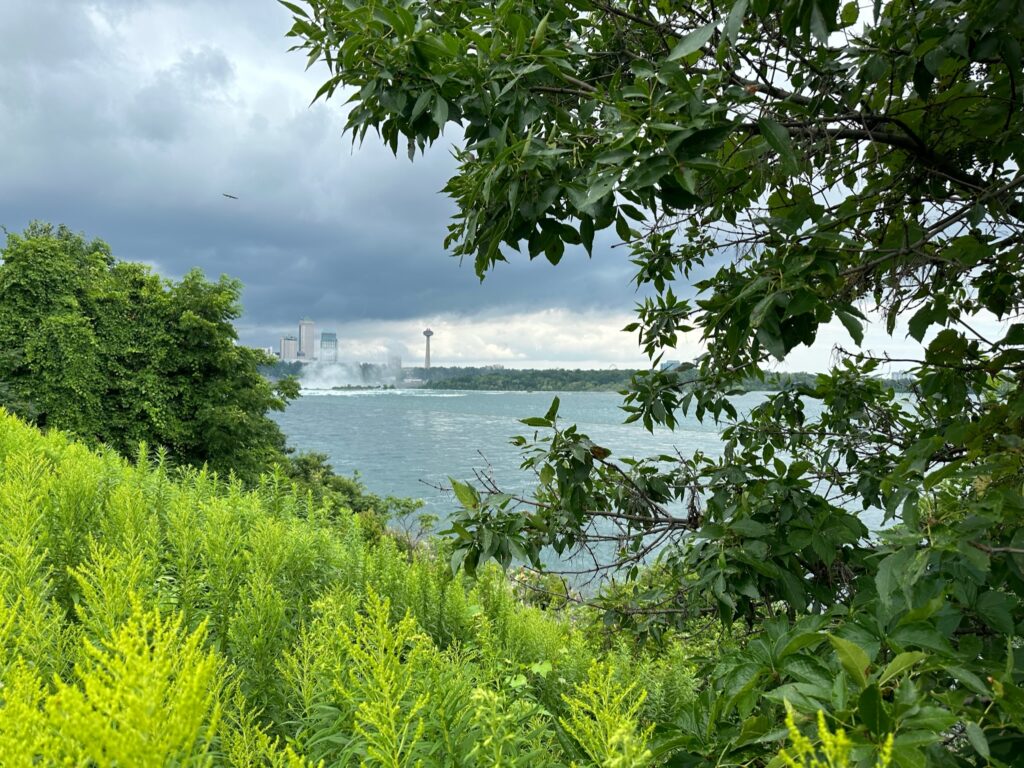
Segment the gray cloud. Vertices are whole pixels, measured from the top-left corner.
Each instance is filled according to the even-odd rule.
[[[233,76],[233,67],[223,52],[216,48],[204,47],[197,50],[187,49],[173,65],[156,73],[149,83],[136,92],[126,111],[128,122],[142,138],[157,142],[171,142],[183,138],[195,104],[218,95],[230,82]]]
[[[288,13],[272,1],[225,0],[219,3],[104,0],[88,4],[40,0],[12,0],[0,18],[0,69],[0,224],[17,231],[34,218],[60,222],[109,241],[119,257],[152,263],[161,273],[175,278],[196,265],[213,277],[225,272],[245,282],[244,341],[271,344],[276,330],[307,314],[344,324],[370,319],[396,321],[441,316],[468,319],[547,309],[628,311],[634,302],[627,253],[603,240],[593,259],[570,252],[558,269],[520,257],[499,267],[481,286],[468,262],[460,266],[441,246],[453,204],[438,192],[455,167],[444,140],[412,164],[371,141],[357,149],[342,133],[342,99],[309,107],[319,73],[303,73],[304,57],[287,51]]]

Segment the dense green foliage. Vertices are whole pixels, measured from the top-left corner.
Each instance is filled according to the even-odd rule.
[[[284,361],[277,359],[276,360],[265,362],[260,365],[259,369],[262,374],[274,381],[288,377],[299,377],[305,364],[297,361]]]
[[[424,388],[462,390],[535,391],[625,391],[638,372],[610,370],[546,369],[494,369],[465,367],[467,368],[413,369],[413,376],[425,380]],[[775,392],[814,385],[817,375],[806,373],[770,372],[761,376],[738,380],[733,384],[732,392]],[[906,391],[910,385],[905,379],[882,379],[881,383],[898,391]],[[695,388],[693,382],[688,387]]]
[[[283,456],[284,437],[267,412],[282,409],[297,389],[287,381],[273,389],[256,369],[266,358],[261,352],[237,345],[232,321],[240,315],[240,283],[225,277],[211,284],[196,269],[176,283],[161,279],[141,264],[116,260],[104,242],[89,241],[63,227],[33,224],[22,234],[8,234],[0,265],[0,344],[4,357],[0,373],[0,403],[40,425],[70,430],[92,445],[104,444],[132,456],[141,442],[167,449],[172,461],[229,472],[251,481]]]
[[[514,369],[468,366],[442,367],[402,369],[397,385],[407,380],[422,382],[421,386],[428,389],[495,391],[625,391],[639,371],[609,369]],[[734,382],[732,392],[770,391],[774,392],[815,385],[816,374],[797,372],[769,372],[757,377],[751,377]],[[286,376],[298,376],[301,380],[302,364],[280,362],[271,366],[261,366],[260,371],[273,380]],[[880,383],[899,392],[908,391],[911,381],[905,377],[879,378]],[[358,389],[368,385],[347,385],[341,389]]]
[[[297,45],[331,71],[318,97],[351,92],[346,126],[358,139],[375,130],[393,150],[423,148],[454,124],[459,168],[445,188],[458,206],[447,242],[456,255],[473,258],[479,275],[520,249],[557,263],[569,246],[593,247],[595,232],[610,228],[631,247],[637,287],[649,291],[631,328],[656,365],[686,332],[705,350],[692,364],[636,377],[625,400],[630,420],[673,427],[681,410],[722,425],[725,451],[619,463],[575,428],[557,421],[557,407],[525,422],[538,431],[518,440],[540,484],[533,499],[514,498],[493,487],[456,486],[464,510],[456,524],[457,556],[467,566],[519,556],[538,564],[543,548],[596,553],[594,568],[622,568],[642,585],[652,578],[637,566],[659,556],[658,579],[620,620],[642,632],[691,623],[709,611],[750,632],[746,644],[727,652],[704,683],[697,710],[676,722],[680,764],[761,764],[788,702],[809,726],[820,707],[845,728],[856,764],[871,764],[888,750],[899,768],[1019,763],[1024,752],[1024,660],[1020,645],[1024,614],[1024,270],[1024,4],[1019,0],[879,0],[872,5],[821,0],[731,0],[726,4],[667,0],[311,0],[292,4]],[[846,328],[852,344],[835,351],[830,372],[772,395],[749,413],[738,414],[728,396],[802,344],[811,345],[827,322]],[[865,322],[921,345],[904,359],[864,349]],[[911,379],[907,397],[874,378],[892,362]],[[871,536],[858,513],[877,509],[891,530]]]
[[[426,388],[464,390],[534,391],[617,391],[625,389],[629,382],[633,372],[616,370],[544,369],[520,369],[461,367],[433,367],[427,370],[420,368],[407,370],[406,375],[423,380]]]
[[[693,698],[693,668],[679,644],[657,658],[611,642],[588,626],[520,603],[496,568],[472,583],[427,551],[409,552],[364,528],[361,516],[322,508],[281,474],[265,476],[252,492],[196,469],[176,475],[144,453],[133,465],[110,452],[93,453],[56,430],[42,434],[0,411],[0,762],[5,766],[58,765],[97,766],[354,766],[641,766],[656,756],[652,724],[673,719]]]

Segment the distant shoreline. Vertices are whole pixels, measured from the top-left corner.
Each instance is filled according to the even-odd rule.
[[[642,370],[592,369],[510,369],[491,367],[445,367],[389,369],[383,366],[353,365],[343,367],[346,375],[335,381],[323,376],[323,369],[318,369],[319,374],[315,380],[319,390],[352,391],[396,389],[411,389],[494,392],[620,392],[628,389],[631,381]],[[813,387],[819,374],[803,372],[766,373],[763,379],[752,378],[736,385],[737,392],[774,392],[798,386]],[[262,369],[265,376],[272,379],[285,375],[297,375],[302,384],[302,364],[279,363]],[[907,391],[909,384],[907,379],[896,377],[879,380],[899,392]]]

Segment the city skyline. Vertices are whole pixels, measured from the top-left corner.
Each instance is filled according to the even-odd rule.
[[[333,330],[319,330],[316,321],[306,317],[298,321],[298,335],[284,334],[280,336],[276,347],[258,346],[259,349],[276,356],[283,362],[319,363],[332,364],[340,363],[349,364],[359,361],[364,361],[362,357],[354,356],[350,359],[345,359],[339,353],[339,334]],[[377,357],[389,368],[397,369],[402,367],[402,355],[392,347],[379,349]],[[425,360],[426,367],[430,368],[429,338]],[[432,336],[433,332],[428,328],[424,333]]]

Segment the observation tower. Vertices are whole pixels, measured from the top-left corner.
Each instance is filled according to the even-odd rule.
[[[424,369],[430,369],[430,344],[433,331],[428,327],[423,333],[426,339],[425,348],[425,356]]]

